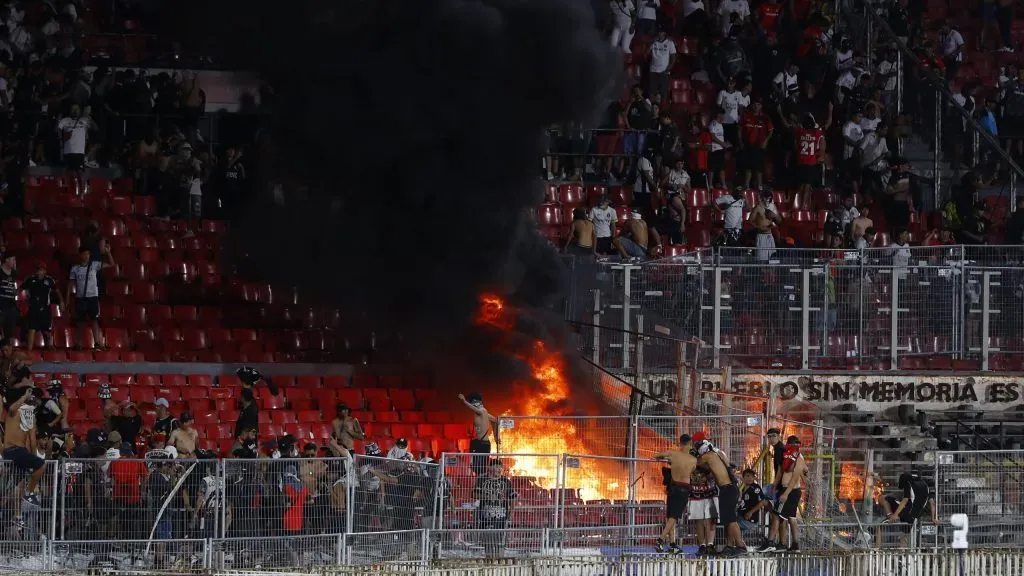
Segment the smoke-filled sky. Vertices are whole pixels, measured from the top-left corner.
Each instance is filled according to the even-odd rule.
[[[364,321],[380,333],[402,332],[407,342],[447,343],[459,336],[476,309],[480,292],[493,289],[531,307],[541,306],[557,295],[560,267],[556,251],[536,232],[530,208],[540,203],[539,156],[545,144],[543,131],[552,122],[574,119],[592,121],[619,90],[615,75],[622,61],[601,38],[590,3],[584,0],[375,0],[264,2],[233,0],[165,1],[161,24],[190,51],[199,51],[253,72],[272,86],[275,97],[273,122],[250,161],[259,179],[283,184],[284,207],[258,198],[236,230],[235,240],[253,265],[247,273],[297,285],[324,303],[341,307],[350,321]]]

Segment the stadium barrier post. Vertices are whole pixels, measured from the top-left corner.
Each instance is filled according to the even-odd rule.
[[[872,523],[874,510],[873,504],[874,482],[874,460],[875,454],[873,449],[868,449],[866,454],[865,473],[863,485],[864,486],[863,503],[863,513],[867,519],[867,523]]]
[[[935,109],[934,114],[936,125],[934,132],[933,169],[934,180],[933,201],[933,209],[937,210],[941,208],[941,173],[940,166],[942,151],[942,120],[943,116],[942,99],[942,91],[935,88],[934,105]]]
[[[720,368],[721,364],[721,357],[722,343],[721,338],[722,329],[721,314],[723,309],[727,310],[731,310],[731,306],[723,306],[722,301],[722,274],[726,271],[731,271],[731,268],[724,268],[717,265],[714,269],[714,279],[713,302],[712,310],[713,312],[713,350],[712,367],[716,369]]]
[[[598,288],[593,291],[594,297],[594,301],[593,318],[592,322],[595,328],[593,330],[593,345],[592,360],[594,364],[600,366],[601,364],[600,358],[601,342],[600,330],[602,310],[601,309],[601,290]]]
[[[346,534],[342,533],[337,535],[335,558],[338,565],[343,566],[348,565],[347,558],[345,552],[345,542]]]
[[[56,539],[57,508],[58,490],[60,495],[61,510],[65,510],[65,505],[64,490],[59,488],[63,485],[64,480],[60,466],[61,462],[47,462],[47,466],[51,468],[51,472],[50,476],[52,480],[51,505],[50,524],[47,537],[51,541]],[[63,528],[62,530],[62,538],[63,536]]]
[[[636,367],[634,373],[634,386],[639,388],[641,384],[643,375],[644,345],[644,338],[643,334],[644,326],[644,319],[643,314],[638,314],[636,319],[637,325],[636,331],[637,331],[635,350]]]
[[[228,485],[227,480],[227,465],[225,459],[218,459],[216,466],[217,471],[216,475],[222,491],[220,495],[218,520],[219,524],[215,533],[219,538],[227,538],[227,511],[228,507],[226,494]]]
[[[622,367],[624,371],[629,368],[629,360],[631,341],[630,333],[631,329],[631,266],[623,266],[624,283],[623,285],[624,297],[622,307],[622,324],[623,328],[622,337]]]

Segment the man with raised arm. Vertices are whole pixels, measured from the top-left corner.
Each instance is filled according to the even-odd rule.
[[[36,406],[39,402],[34,392],[34,387],[19,389],[24,391],[9,406],[4,416],[3,459],[25,473],[30,474],[23,497],[23,504],[37,510],[40,505],[38,486],[45,470],[44,466],[45,462],[37,454],[36,420],[35,416]],[[16,397],[9,392],[9,398]]]
[[[726,546],[722,553],[727,556],[736,556],[746,552],[746,545],[743,540],[740,526],[738,522],[738,513],[739,491],[734,478],[730,472],[727,460],[706,438],[704,432],[698,432],[693,435],[693,447],[697,454],[697,463],[710,470],[719,489],[719,516],[720,522],[726,529]]]
[[[672,553],[681,553],[677,541],[677,526],[687,508],[691,489],[691,475],[697,464],[697,460],[691,452],[692,444],[690,435],[683,434],[680,438],[680,444],[678,449],[670,449],[654,456],[654,459],[664,461],[670,464],[670,475],[666,479],[667,496],[666,501],[666,518],[663,529],[657,540],[657,552],[666,552],[666,538],[669,542],[667,550]]]
[[[473,456],[471,467],[478,477],[487,473],[489,455],[491,450],[491,446],[489,438],[492,427],[494,432],[495,442],[499,448],[501,444],[498,423],[498,419],[487,411],[483,404],[482,396],[478,393],[471,393],[468,398],[461,394],[457,397],[474,413],[473,424],[473,437],[470,443],[470,452],[482,456]]]

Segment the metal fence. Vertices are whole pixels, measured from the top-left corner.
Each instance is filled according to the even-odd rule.
[[[984,451],[936,452],[935,469],[935,502],[937,515],[942,518],[959,513],[967,514],[970,519],[971,535],[977,543],[991,546],[1024,545],[1024,524],[1021,520],[1024,515],[1024,451]]]
[[[767,262],[745,247],[708,249],[641,265],[607,265],[606,282],[595,285],[576,281],[573,310],[605,329],[590,329],[580,348],[594,354],[594,362],[633,383],[661,375],[676,380],[681,366],[807,369],[815,368],[1019,370],[1024,353],[1024,246],[947,246],[854,250],[779,249]],[[698,350],[680,353],[679,342],[694,342]]]
[[[606,456],[629,457],[628,448],[632,430],[633,419],[627,416],[599,416],[593,417],[579,416],[507,416],[499,419],[501,442],[500,452],[515,454],[548,454],[585,453]]]

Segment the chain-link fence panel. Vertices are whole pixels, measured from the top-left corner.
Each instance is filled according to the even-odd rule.
[[[691,416],[662,417],[658,416],[638,416],[637,458],[648,459],[663,451],[679,447],[679,439],[682,434],[691,435],[698,431],[704,432],[709,440],[727,455],[731,464],[741,468],[752,465],[760,452],[763,430],[763,418],[756,415],[697,415]]]
[[[549,529],[523,528],[511,528],[509,529],[450,529],[436,530],[429,532],[431,557],[443,559],[480,558],[495,559],[546,555],[552,553],[547,540]]]
[[[25,541],[34,541],[43,538],[53,538],[55,505],[56,462],[51,461],[45,463],[38,478],[34,478],[30,471],[22,469],[9,460],[0,460],[0,524],[5,528],[1,533],[0,540]]]
[[[357,533],[368,532],[408,531],[432,524],[438,504],[438,499],[445,496],[438,493],[438,464],[360,455],[353,458],[352,468],[357,480],[348,484],[353,520],[352,531]]]
[[[80,572],[84,571],[123,572],[141,571],[154,572],[169,572],[177,574],[206,572],[209,565],[210,551],[208,547],[209,540],[185,539],[141,539],[137,540],[77,540],[57,541],[52,544],[52,568],[57,571]]]
[[[0,572],[41,572],[49,569],[49,562],[47,542],[44,538],[30,541],[24,540],[5,539],[0,540]]]
[[[321,566],[335,566],[343,564],[343,544],[344,536],[340,534],[326,534],[320,535],[260,536],[256,537],[215,539],[211,541],[211,567],[220,570],[247,570],[258,569],[311,568]]]
[[[557,549],[558,554],[564,556],[584,556],[598,554],[635,554],[650,553],[663,527],[659,524],[639,524],[637,525],[613,525],[566,527],[550,531],[549,538],[553,547]]]
[[[954,514],[966,514],[970,522],[970,537],[972,544],[998,547],[1024,545],[1024,524],[1020,520],[1024,507],[1024,451],[969,451],[965,452],[940,452],[936,454],[937,462],[935,496],[936,512],[939,518],[947,518]]]
[[[423,564],[429,560],[426,549],[426,534],[424,530],[408,530],[346,534],[344,538],[344,551],[346,563],[350,565],[372,565],[386,563],[406,563]]]
[[[556,527],[558,506],[563,494],[561,487],[562,467],[562,455],[503,454],[499,455],[459,454],[444,454],[442,482],[451,493],[442,510],[441,527],[451,529],[506,529],[517,528],[546,529]]]

